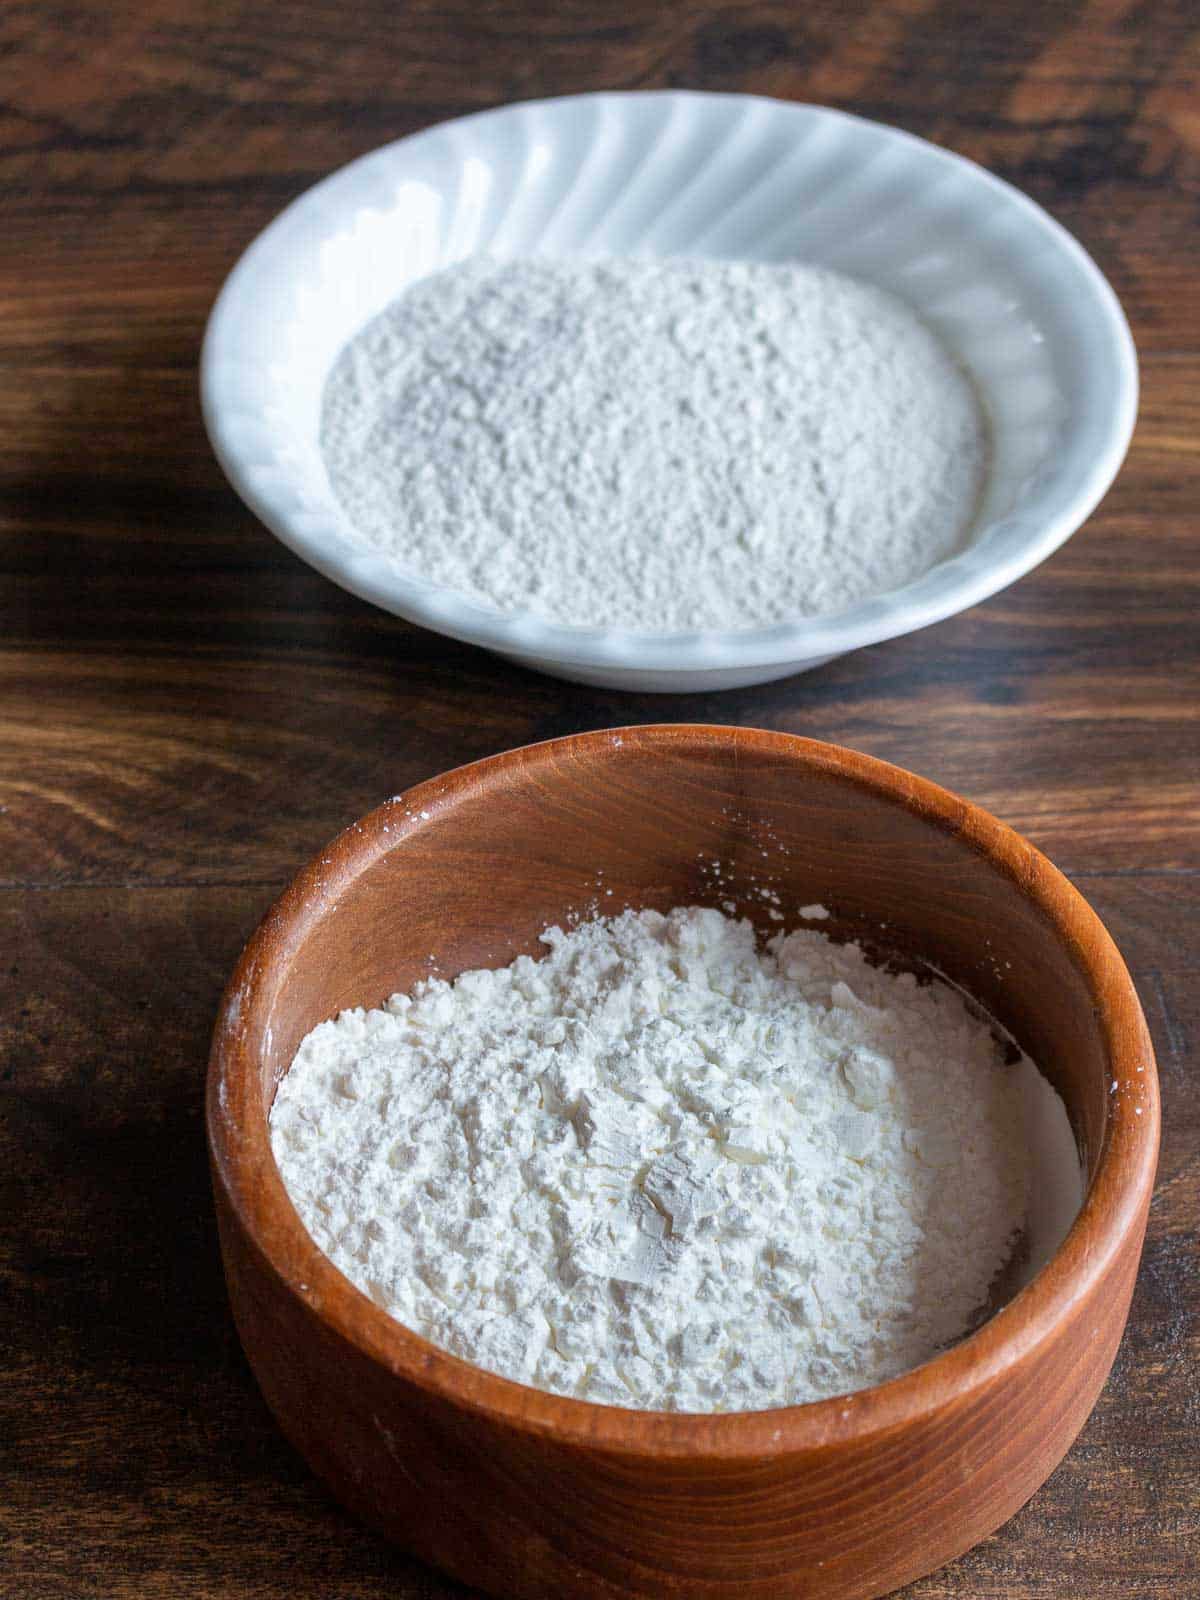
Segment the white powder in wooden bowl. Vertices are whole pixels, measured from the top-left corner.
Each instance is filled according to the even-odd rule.
[[[1080,1167],[1062,1101],[1025,1057],[1012,1064],[995,1034],[950,987],[884,971],[813,930],[781,935],[759,948],[751,924],[694,908],[636,913],[545,933],[546,958],[424,983],[375,1011],[350,1011],[309,1034],[279,1087],[271,1118],[272,1145],[288,1192],[315,1240],[349,1278],[410,1329],[483,1367],[555,1392],[630,1407],[708,1412],[775,1407],[850,1391],[906,1371],[965,1333],[1024,1233],[1035,1269],[1055,1250],[1081,1201]]]

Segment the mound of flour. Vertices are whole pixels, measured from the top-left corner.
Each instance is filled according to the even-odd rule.
[[[403,566],[506,612],[527,610],[557,622],[651,630],[745,627],[840,610],[865,597],[902,586],[958,550],[980,494],[986,451],[983,417],[971,385],[935,336],[899,299],[838,274],[810,267],[670,259],[569,260],[476,258],[419,281],[351,341],[330,375],[324,396],[321,445],[335,492],[360,534]]]
[[[308,1035],[278,1090],[271,1118],[272,1146],[289,1193],[316,1241],[348,1277],[409,1328],[479,1365],[549,1390],[629,1407],[711,1411],[773,1407],[848,1391],[905,1371],[963,1333],[982,1306],[1025,1221],[1031,1183],[1029,1120],[1078,1169],[1063,1105],[1028,1061],[1008,1066],[993,1035],[951,988],[884,973],[816,932],[795,932],[758,949],[751,924],[698,909],[637,913],[545,934],[546,958],[424,983],[378,1010],[347,1012]]]

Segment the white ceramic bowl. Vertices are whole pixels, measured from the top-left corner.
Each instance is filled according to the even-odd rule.
[[[339,585],[397,615],[567,679],[633,689],[689,691],[769,681],[942,619],[999,591],[1054,551],[1090,513],[1114,477],[1126,450],[1136,413],[1137,361],[1127,324],[1111,288],[1082,248],[1035,203],[977,166],[913,136],[830,109],[750,97],[675,91],[603,94],[520,104],[439,125],[356,160],[300,197],[259,236],[232,271],[210,316],[201,363],[206,425],[219,460],[241,497],[287,546]],[[554,624],[529,613],[505,614],[402,569],[359,538],[333,494],[319,448],[320,402],[326,375],[347,340],[413,280],[481,250],[498,256],[653,254],[806,261],[842,270],[900,295],[933,326],[974,376],[993,429],[993,461],[981,508],[960,553],[908,585],[835,614],[747,630],[647,633]]]

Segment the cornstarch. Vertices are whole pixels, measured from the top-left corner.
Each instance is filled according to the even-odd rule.
[[[898,298],[831,271],[802,266],[668,259],[473,259],[419,281],[354,338],[334,366],[324,394],[321,443],[333,490],[361,537],[407,569],[506,613],[525,611],[561,623],[647,630],[734,629],[833,612],[912,581],[961,548],[979,498],[986,461],[986,429],[973,386],[932,332]]]
[[[423,983],[376,1010],[346,1012],[309,1033],[279,1087],[271,1116],[272,1147],[289,1194],[317,1243],[354,1283],[408,1328],[478,1365],[547,1390],[627,1407],[709,1412],[775,1407],[850,1391],[908,1370],[963,1334],[980,1315],[1019,1238],[1031,1238],[1032,1270],[1056,1248],[1081,1199],[1079,1165],[1062,1101],[1026,1058],[1016,1063],[955,989],[875,968],[855,945],[837,946],[815,930],[779,935],[760,948],[751,923],[696,908],[622,915],[544,934],[545,958]],[[1049,1234],[1027,1229],[1040,1151],[1067,1201]]]

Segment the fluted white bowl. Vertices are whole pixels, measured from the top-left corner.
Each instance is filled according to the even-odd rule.
[[[1031,200],[970,162],[903,132],[830,109],[752,97],[671,91],[601,94],[518,104],[443,124],[381,148],[333,174],[290,205],[245,252],[220,293],[207,328],[200,375],[205,419],[216,455],[240,496],[287,546],[339,585],[390,612],[560,677],[606,686],[669,691],[730,687],[778,678],[955,614],[1005,587],[1055,550],[1090,513],[1114,477],[1127,448],[1136,410],[1138,368],[1129,330],[1113,291],[1080,245]],[[992,459],[983,499],[960,552],[909,584],[834,614],[742,630],[657,633],[555,624],[529,612],[503,613],[403,568],[359,537],[333,493],[319,446],[321,398],[328,372],[345,343],[414,279],[484,250],[494,256],[666,254],[812,263],[844,271],[899,295],[934,328],[974,378],[992,426]]]

